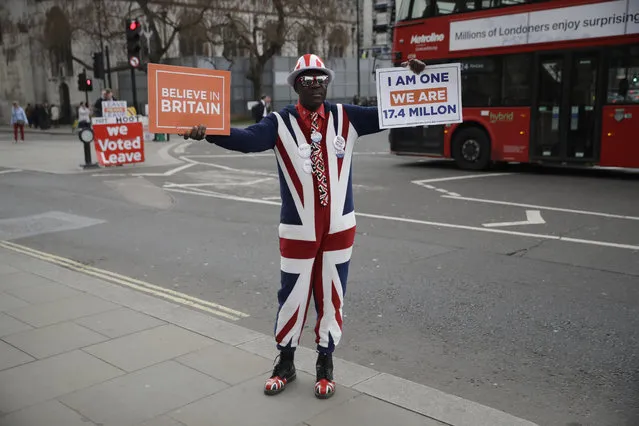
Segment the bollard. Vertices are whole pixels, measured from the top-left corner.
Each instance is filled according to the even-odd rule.
[[[93,132],[91,128],[83,128],[78,134],[79,139],[83,143],[85,164],[80,166],[84,169],[92,169],[99,168],[99,165],[96,163],[92,163],[91,156],[91,145],[90,145],[93,140]]]

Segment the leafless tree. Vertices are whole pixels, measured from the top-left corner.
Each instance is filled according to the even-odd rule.
[[[111,51],[118,57],[123,57],[125,52],[125,18],[137,18],[143,21],[143,28],[150,33],[148,38],[142,37],[144,59],[140,68],[144,71],[146,62],[159,62],[167,53],[180,33],[202,22],[205,15],[213,10],[217,0],[58,0],[55,5],[66,17],[68,32],[73,40],[83,39],[94,44],[95,48],[99,50],[101,42],[108,42],[112,47]],[[42,40],[45,46],[51,48],[67,42],[66,32],[45,31]],[[90,65],[74,55],[73,59],[89,69]]]
[[[253,93],[254,99],[258,99],[262,93],[262,77],[265,66],[270,59],[280,53],[286,42],[296,43],[301,30],[310,33],[316,37],[325,38],[327,29],[329,25],[343,20],[342,14],[348,2],[337,0],[327,0],[323,1],[311,0],[262,0],[258,10],[247,19],[246,14],[238,11],[228,10],[212,24],[208,26],[211,31],[210,38],[226,47],[230,45],[233,49],[225,49],[223,54],[227,60],[231,60],[239,51],[247,57],[249,66],[245,77],[253,83]]]

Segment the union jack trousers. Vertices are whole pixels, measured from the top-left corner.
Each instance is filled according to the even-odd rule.
[[[354,145],[359,136],[380,131],[377,108],[325,103],[324,107],[327,114],[320,142],[329,194],[327,207],[320,204],[318,186],[310,166],[310,134],[302,130],[295,107],[291,105],[278,112],[272,113],[260,122],[245,129],[232,129],[230,137],[206,137],[209,141],[229,149],[245,152],[258,152],[274,148],[280,182],[281,208],[279,231],[281,262],[281,287],[278,293],[278,308],[275,327],[275,338],[278,349],[295,348],[299,344],[311,297],[314,298],[317,317],[315,328],[317,348],[320,353],[332,353],[342,335],[343,305],[356,226],[352,186],[352,159]]]

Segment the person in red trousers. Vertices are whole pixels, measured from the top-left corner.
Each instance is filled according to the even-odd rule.
[[[11,124],[14,129],[14,143],[18,143],[18,130],[20,133],[21,139],[24,143],[24,126],[28,124],[28,120],[25,112],[23,108],[19,106],[18,102],[14,101],[13,103],[11,119]]]

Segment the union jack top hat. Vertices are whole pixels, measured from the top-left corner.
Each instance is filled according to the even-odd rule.
[[[329,76],[329,84],[334,78],[334,73],[331,69],[326,68],[323,62],[317,55],[313,54],[305,54],[299,58],[295,67],[293,71],[287,76],[287,81],[290,86],[294,86],[295,80],[299,74],[305,71],[312,70],[317,70],[321,71]]]

